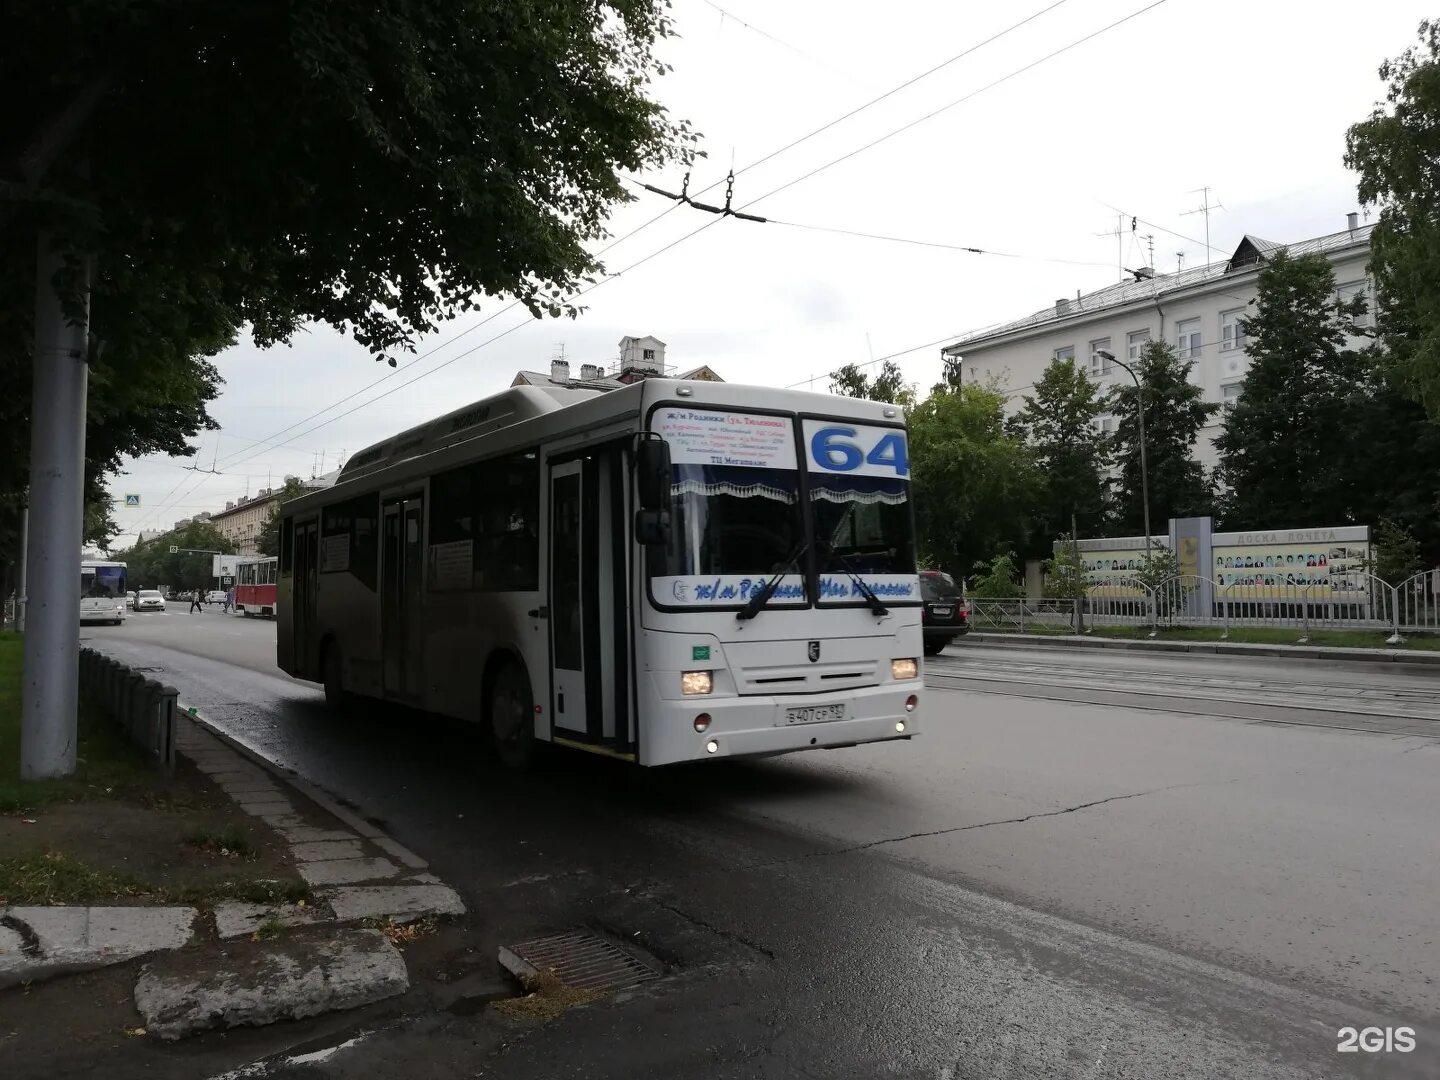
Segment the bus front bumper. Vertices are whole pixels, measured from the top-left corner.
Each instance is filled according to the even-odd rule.
[[[742,696],[653,702],[657,722],[650,725],[641,748],[642,764],[653,765],[728,757],[765,756],[809,749],[833,748],[888,740],[907,739],[918,733],[925,702],[920,682],[866,688],[838,696]],[[804,719],[806,710],[815,710],[813,716],[835,706],[844,706],[843,719]],[[697,730],[696,720],[703,715],[710,719],[703,730]]]

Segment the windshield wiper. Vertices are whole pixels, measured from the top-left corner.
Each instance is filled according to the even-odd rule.
[[[833,550],[830,551],[831,557],[836,560],[855,585],[857,590],[866,601],[873,614],[877,617],[885,616],[890,613],[867,583],[858,575],[852,567],[847,556]]]
[[[744,608],[737,613],[737,619],[742,621],[753,619],[772,597],[784,575],[794,569],[797,562],[806,549],[807,543],[802,539],[795,547],[777,572],[758,590],[751,594]]]

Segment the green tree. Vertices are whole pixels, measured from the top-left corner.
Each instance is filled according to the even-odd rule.
[[[881,363],[879,372],[872,376],[853,363],[842,366],[831,374],[830,392],[836,395],[890,403],[908,407],[914,404],[914,391],[904,378],[903,374],[893,361],[886,360]]]
[[[1032,534],[1047,546],[1054,537],[1078,527],[1083,534],[1097,535],[1105,513],[1105,485],[1103,473],[1107,451],[1107,438],[1098,430],[1097,421],[1104,407],[1092,379],[1071,360],[1056,359],[1048,365],[1032,394],[1023,397],[1024,405],[1014,424],[1029,443],[1045,487]]]
[[[1212,511],[1213,488],[1202,466],[1191,456],[1197,436],[1220,406],[1203,401],[1203,390],[1188,379],[1195,361],[1178,359],[1173,348],[1163,342],[1147,342],[1135,370],[1144,390],[1146,450],[1151,530],[1162,531],[1168,518],[1203,515]],[[1115,386],[1106,397],[1107,408],[1118,418],[1112,444],[1117,476],[1111,486],[1111,529],[1128,534],[1143,532],[1144,515],[1136,386],[1128,383]]]
[[[280,527],[281,519],[280,508],[286,503],[311,491],[302,480],[294,477],[287,477],[283,487],[275,493],[276,501],[268,513],[257,536],[257,549],[260,554],[266,556],[278,556],[280,552]]]
[[[1024,589],[1018,580],[1019,574],[1013,552],[1005,551],[996,554],[989,560],[978,561],[974,565],[975,574],[967,584],[968,595],[986,599],[1018,598],[1024,595]]]
[[[117,557],[127,562],[129,583],[132,590],[165,586],[178,590],[207,590],[215,587],[212,554],[202,552],[234,553],[235,546],[224,537],[216,527],[207,522],[191,522],[147,543],[138,543],[127,551],[118,553]],[[172,545],[182,550],[172,554],[169,549]]]
[[[1359,354],[1346,348],[1355,317],[1363,313],[1365,300],[1339,301],[1330,261],[1319,255],[1292,258],[1282,251],[1260,272],[1255,312],[1245,320],[1250,364],[1239,401],[1230,409],[1216,444],[1222,462],[1220,475],[1227,488],[1224,517],[1227,528],[1248,529],[1314,527],[1350,521],[1356,509],[1357,490],[1346,481],[1364,447],[1346,445],[1347,415],[1362,383],[1365,365]]]
[[[1043,570],[1045,582],[1044,594],[1047,598],[1070,599],[1082,599],[1087,595],[1089,583],[1083,560],[1076,549],[1070,534],[1061,534],[1054,548],[1054,555],[1043,563]]]
[[[654,80],[668,70],[654,50],[671,31],[665,0],[517,0],[485,4],[422,0],[356,6],[274,0],[197,9],[165,0],[14,5],[0,39],[0,70],[31,91],[28,107],[0,110],[0,141],[7,165],[0,249],[0,542],[14,538],[25,486],[37,236],[47,231],[65,251],[94,256],[90,331],[106,348],[92,353],[86,484],[92,501],[104,497],[103,481],[125,454],[188,453],[187,440],[211,424],[204,408],[220,384],[207,360],[246,326],[262,347],[288,340],[306,320],[329,323],[390,360],[444,321],[504,296],[520,299],[534,316],[578,313],[573,296],[603,268],[587,246],[603,237],[611,206],[628,198],[620,175],[692,156],[694,135],[653,100]],[[73,273],[62,283],[75,298]]]
[[[133,266],[151,281],[160,265],[214,293],[265,344],[285,340],[307,319],[343,328],[376,352],[408,348],[435,325],[501,294],[520,298],[536,316],[578,311],[569,298],[601,266],[584,245],[603,237],[611,206],[628,198],[620,175],[688,156],[694,137],[651,97],[654,80],[668,70],[655,49],[672,30],[663,0],[508,0],[504,3],[457,3],[441,0],[339,6],[314,0],[264,0],[197,11],[171,1],[88,0],[84,3],[19,5],[8,13],[0,63],[13,83],[36,91],[30,108],[5,110],[0,136],[32,168],[47,166],[23,217],[59,231],[73,250],[94,252],[101,264]],[[34,264],[33,242],[18,248]]]
[[[1027,527],[1042,487],[1031,451],[1017,434],[1007,431],[1004,419],[1004,396],[994,389],[973,385],[954,388],[939,386],[909,413],[912,480],[921,553],[929,562],[961,580],[976,561],[1017,545],[1026,538]]]
[[[1433,418],[1440,419],[1440,21],[1425,20],[1419,26],[1419,44],[1380,66],[1379,75],[1387,84],[1386,101],[1347,132],[1345,163],[1358,173],[1360,203],[1379,208],[1379,219],[1371,238],[1370,271],[1376,283],[1381,338],[1392,355],[1401,378]]]
[[[1397,585],[1419,572],[1423,566],[1420,543],[1412,533],[1402,525],[1387,519],[1381,519],[1374,541],[1372,563],[1370,571],[1391,585]]]

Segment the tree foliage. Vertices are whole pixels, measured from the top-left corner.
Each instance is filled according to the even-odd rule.
[[[1024,595],[1024,588],[1020,581],[1014,553],[1009,551],[1001,551],[988,560],[977,561],[974,566],[974,575],[967,584],[968,595],[988,599],[1018,598]]]
[[[32,108],[5,110],[0,138],[14,157],[61,132],[64,111],[94,100],[48,170],[32,209],[76,249],[154,277],[156,265],[168,265],[214,294],[263,345],[285,340],[306,320],[329,322],[377,352],[411,347],[420,334],[498,294],[518,297],[536,316],[577,310],[567,298],[600,266],[584,245],[602,236],[610,207],[627,197],[619,175],[688,155],[693,137],[650,96],[654,79],[666,71],[654,48],[672,29],[662,0],[508,0],[500,4],[437,0],[341,5],[308,0],[194,7],[174,0],[74,0],[65,4],[16,5],[8,14],[0,61],[11,82],[40,90]]]
[[[207,522],[193,522],[145,543],[138,543],[127,551],[117,553],[116,557],[127,563],[129,587],[134,590],[166,587],[178,590],[203,590],[215,587],[212,554],[187,553],[184,549],[206,552],[234,553],[235,546],[221,534],[218,528]],[[183,550],[173,554],[168,551],[171,545]]]
[[[278,556],[280,552],[280,529],[281,519],[280,508],[286,503],[311,491],[302,480],[294,477],[287,477],[283,487],[274,493],[277,500],[272,506],[261,526],[256,541],[258,553],[265,556]]]
[[[1231,408],[1216,444],[1221,456],[1221,475],[1227,487],[1225,519],[1228,528],[1252,529],[1317,527],[1352,520],[1359,494],[1347,481],[1354,464],[1351,451],[1363,453],[1363,448],[1344,445],[1351,399],[1358,394],[1365,365],[1358,353],[1347,349],[1355,318],[1364,312],[1365,300],[1341,301],[1336,297],[1334,273],[1328,260],[1319,254],[1293,259],[1282,251],[1260,272],[1255,312],[1245,320],[1250,364],[1239,401]]]
[[[950,388],[941,385],[910,411],[910,451],[918,537],[926,563],[948,571],[959,580],[978,562],[1026,537],[1026,528],[1042,486],[1032,455],[1019,435],[1006,430],[1003,413],[1004,396],[993,389],[972,385]]]
[[[915,395],[912,387],[905,380],[902,372],[893,361],[887,360],[881,362],[880,371],[872,377],[854,363],[843,365],[831,375],[830,392],[836,395],[897,404],[906,407],[913,405]]]
[[[1091,378],[1070,359],[1051,361],[1031,394],[1024,397],[1024,405],[1014,423],[1032,449],[1043,483],[1042,502],[1033,528],[1037,539],[1046,543],[1072,528],[1072,514],[1082,534],[1097,535],[1105,512],[1104,469],[1108,442],[1095,423],[1105,407]]]
[[[1203,390],[1188,379],[1195,361],[1178,359],[1173,348],[1162,341],[1147,342],[1135,370],[1143,387],[1146,458],[1148,469],[1149,507],[1152,530],[1162,529],[1169,518],[1204,515],[1212,511],[1213,488],[1203,468],[1191,455],[1199,434],[1220,406],[1204,401]],[[1143,531],[1144,513],[1136,386],[1120,383],[1107,394],[1106,406],[1118,418],[1112,444],[1117,474],[1111,492],[1111,528],[1131,535]]]
[[[1370,271],[1376,283],[1382,337],[1407,388],[1422,401],[1432,418],[1440,419],[1440,21],[1426,20],[1420,24],[1418,45],[1380,66],[1379,77],[1387,83],[1386,99],[1368,118],[1348,129],[1345,163],[1359,174],[1359,196],[1363,205],[1379,207],[1379,218],[1371,239]]]
[[[440,323],[502,295],[520,299],[535,316],[577,312],[573,294],[603,268],[585,245],[603,236],[610,206],[627,198],[620,175],[692,156],[694,135],[653,100],[653,81],[667,70],[654,49],[671,31],[665,0],[508,0],[500,4],[432,0],[344,5],[307,0],[197,6],[173,0],[71,0],[67,3],[10,5],[0,43],[0,69],[27,92],[26,107],[0,110],[0,148],[6,165],[0,197],[0,545],[12,538],[24,489],[37,236],[48,232],[59,249],[94,255],[91,331],[107,348],[93,359],[86,471],[93,499],[124,454],[188,453],[187,441],[211,423],[204,409],[220,383],[208,360],[247,326],[262,347],[287,340],[306,321],[328,322],[382,356],[408,348]],[[75,299],[74,273],[62,275],[62,292]]]
[[[1407,528],[1389,519],[1381,519],[1374,539],[1372,563],[1370,571],[1391,585],[1400,584],[1420,571],[1423,565],[1420,542]]]

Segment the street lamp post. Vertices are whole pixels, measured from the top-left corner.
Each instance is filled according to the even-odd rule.
[[[1142,486],[1143,525],[1145,534],[1145,546],[1147,561],[1151,555],[1151,532],[1148,490],[1148,471],[1145,426],[1145,413],[1142,383],[1135,371],[1126,363],[1120,360],[1107,350],[1097,350],[1096,354],[1106,361],[1116,364],[1129,373],[1134,381],[1137,391],[1137,405],[1140,463]]]

